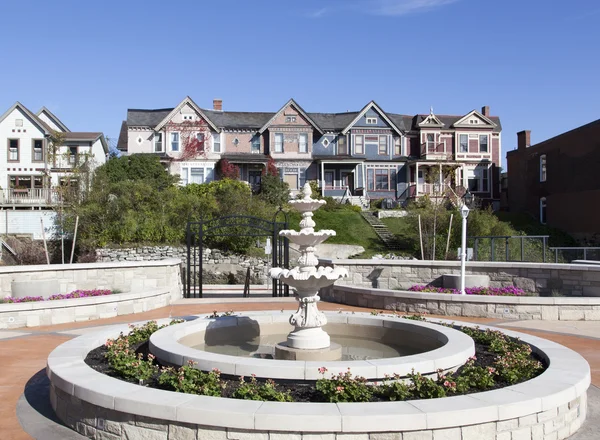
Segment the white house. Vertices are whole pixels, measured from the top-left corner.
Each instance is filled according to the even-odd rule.
[[[72,181],[75,177],[74,169],[90,171],[105,162],[108,154],[108,146],[103,134],[99,132],[73,132],[57,117],[44,107],[34,114],[18,101],[0,116],[0,144],[6,148],[6,152],[0,154],[0,209],[50,209],[56,201],[56,186]],[[58,132],[63,139],[56,152],[50,151],[51,139]]]

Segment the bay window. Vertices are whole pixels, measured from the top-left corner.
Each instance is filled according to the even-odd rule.
[[[470,192],[488,192],[490,187],[489,180],[489,168],[476,168],[473,170],[468,170],[467,172],[468,180],[468,188]]]
[[[345,136],[340,136],[337,143],[338,149],[337,154],[340,155],[347,155],[348,153]]]
[[[397,170],[394,168],[383,167],[371,167],[367,168],[367,191],[394,191],[396,183],[396,176]]]
[[[251,152],[254,153],[260,153],[261,146],[260,145],[260,138],[259,136],[255,136],[252,138],[251,145]]]

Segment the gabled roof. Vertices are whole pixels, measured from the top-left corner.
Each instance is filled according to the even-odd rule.
[[[491,127],[495,127],[497,125],[491,119],[485,116],[476,110],[473,110],[453,124],[454,127],[473,127],[473,125],[466,122],[471,117],[475,116],[484,121],[487,125]]]
[[[128,142],[127,121],[123,121],[121,127],[117,143],[117,149],[124,152],[127,152]]]
[[[106,155],[109,152],[108,145],[104,136],[102,132],[67,132],[63,134],[65,142],[89,142],[93,143],[100,140],[104,151]]]
[[[418,131],[422,128],[418,124],[429,116],[420,114],[415,116],[403,115],[404,125],[407,131]],[[464,118],[464,116],[448,115],[435,115],[444,125],[445,129],[454,129],[454,124],[458,121]],[[474,126],[470,124],[470,128],[490,128],[491,126],[493,132],[501,132],[501,126],[499,117],[495,116],[490,116],[489,118],[494,124],[493,126],[483,125]]]
[[[258,130],[261,135],[273,122],[278,116],[282,114],[287,107],[292,106],[313,126],[316,130],[322,134],[324,133],[317,123],[303,110],[301,106],[296,103],[292,97],[277,113],[275,113],[271,119]]]
[[[207,121],[210,126],[215,130],[213,131],[219,131],[213,122],[206,115],[200,107],[198,107],[190,97],[186,96],[180,103],[177,107],[176,107],[154,127],[155,132],[159,130],[171,120],[185,105],[189,105],[200,116]]]
[[[271,112],[239,112],[225,111],[203,110],[206,115],[212,120],[214,124],[220,128],[231,129],[243,129],[258,130],[263,126],[272,118],[275,113]]]
[[[42,113],[45,113],[52,122],[57,126],[64,132],[70,132],[70,131],[62,121],[49,110],[44,106],[35,114],[39,117]]]
[[[342,134],[346,134],[359,119],[364,116],[367,111],[372,108],[375,109],[397,134],[401,135],[402,133],[400,129],[386,114],[374,101],[370,101],[358,114],[344,129],[341,130]]]
[[[424,119],[420,122],[418,123],[419,127],[423,128],[428,127],[433,127],[440,128],[444,126],[444,123],[433,113],[433,109],[431,106],[430,110],[430,114]]]
[[[41,131],[46,135],[50,135],[53,130],[46,124],[42,121],[34,114],[18,101],[6,111],[0,118],[0,123],[11,113],[16,109],[18,109],[24,114],[31,119],[32,122],[39,127]]]

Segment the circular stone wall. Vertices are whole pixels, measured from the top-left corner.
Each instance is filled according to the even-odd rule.
[[[405,376],[413,370],[424,375],[435,374],[436,370],[453,371],[465,363],[475,352],[473,340],[462,332],[448,327],[391,316],[374,316],[362,314],[326,313],[328,324],[335,331],[347,332],[348,336],[359,336],[383,339],[401,338],[416,345],[420,342],[430,350],[418,354],[400,357],[355,361],[298,361],[263,359],[218,354],[189,347],[203,341],[232,339],[236,333],[251,338],[255,335],[270,331],[289,332],[292,328],[289,322],[289,312],[248,312],[241,316],[232,316],[215,319],[201,318],[175,326],[167,327],[156,332],[150,337],[150,351],[163,363],[180,366],[193,360],[196,368],[208,371],[217,367],[223,374],[243,376],[255,375],[259,377],[283,380],[316,380],[322,377],[318,369],[326,366],[328,376],[350,368],[352,373],[372,380],[395,374]]]
[[[84,360],[88,352],[128,329],[125,324],[78,337],[59,346],[49,355],[47,371],[51,384],[50,390],[51,404],[57,415],[67,425],[90,438],[158,438],[171,440],[194,439],[271,439],[326,438],[349,438],[367,440],[410,438],[450,438],[474,440],[565,438],[575,432],[585,420],[587,407],[586,391],[590,383],[590,367],[579,354],[561,345],[529,335],[500,330],[510,336],[519,337],[548,362],[549,368],[538,377],[523,383],[497,390],[438,399],[371,403],[284,403],[249,401],[184,394],[149,388],[125,382],[97,372],[85,364]],[[356,314],[356,318],[370,316]]]

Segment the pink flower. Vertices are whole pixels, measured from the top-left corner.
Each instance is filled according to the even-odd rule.
[[[319,373],[322,374],[323,374],[328,371],[326,367],[320,367],[318,370]]]

